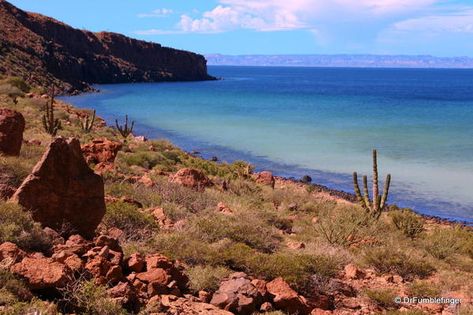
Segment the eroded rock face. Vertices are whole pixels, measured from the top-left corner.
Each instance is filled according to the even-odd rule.
[[[84,159],[81,150],[79,141],[75,139],[56,138],[51,144],[32,172],[25,180],[11,199],[33,213],[33,219],[44,225],[60,231],[65,229],[70,233],[75,232],[87,238],[92,238],[95,230],[105,213],[104,186],[102,178],[91,170]]]
[[[0,153],[5,155],[14,156],[19,156],[23,140],[23,134],[25,127],[25,120],[22,114],[16,111],[8,109],[0,109]]]
[[[185,168],[180,170],[175,174],[170,177],[170,181],[174,183],[180,184],[180,185],[198,190],[202,190],[207,187],[212,186],[212,183],[208,177],[202,172],[198,170],[189,168]]]

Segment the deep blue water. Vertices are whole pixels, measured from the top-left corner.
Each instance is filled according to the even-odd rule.
[[[137,124],[136,132],[155,138],[166,138],[187,150],[201,151],[204,157],[217,156],[222,160],[230,161],[244,159],[253,162],[260,169],[270,169],[279,175],[299,178],[306,174],[311,175],[315,182],[351,192],[351,172],[356,171],[370,175],[372,148],[378,149],[380,173],[383,179],[388,171],[393,177],[390,202],[409,207],[423,213],[453,219],[473,222],[473,70],[403,69],[293,68],[212,66],[208,72],[223,79],[218,81],[174,83],[102,85],[97,87],[103,92],[64,98],[79,107],[93,108],[110,123],[128,114]]]

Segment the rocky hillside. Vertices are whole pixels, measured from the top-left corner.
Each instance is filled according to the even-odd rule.
[[[47,86],[52,80],[64,91],[70,93],[78,91],[88,90],[89,84],[141,82],[180,81],[208,80],[213,78],[207,74],[206,60],[203,56],[189,52],[163,47],[159,44],[136,40],[119,34],[106,32],[96,33],[75,29],[54,19],[37,14],[25,12],[15,7],[6,1],[0,0],[0,73],[24,77],[28,82],[34,85]]]

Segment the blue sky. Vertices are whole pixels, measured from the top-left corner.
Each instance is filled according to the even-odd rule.
[[[204,53],[243,54],[355,54],[362,53],[385,54],[429,54],[439,56],[473,56],[473,0],[119,0],[84,0],[78,1],[56,0],[9,0],[23,9],[48,15],[76,27],[97,31],[105,30],[122,33],[132,37],[160,43],[164,45]]]

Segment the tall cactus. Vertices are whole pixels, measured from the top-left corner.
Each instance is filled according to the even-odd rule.
[[[81,118],[80,121],[81,127],[84,132],[89,133],[91,130],[94,124],[96,116],[96,111],[94,110],[91,118],[89,114],[87,114],[85,118]]]
[[[383,194],[379,195],[378,175],[377,158],[377,151],[373,149],[373,199],[371,202],[368,189],[367,176],[363,176],[363,186],[364,190],[362,196],[358,181],[358,177],[357,172],[353,172],[353,180],[355,193],[358,200],[361,206],[369,213],[375,218],[378,219],[385,207],[388,196],[391,179],[391,175],[389,174],[387,175],[384,187]]]
[[[126,115],[125,119],[125,123],[123,126],[119,125],[118,120],[116,120],[116,127],[117,129],[124,139],[125,142],[126,140],[133,131],[134,125],[135,122],[133,121],[131,122],[131,126],[128,125],[128,115]]]
[[[49,99],[50,99],[46,104],[45,109],[45,113],[42,120],[45,131],[53,137],[57,135],[58,130],[62,129],[61,128],[61,124],[60,120],[55,118],[54,115],[54,99],[55,95],[54,86],[51,90]]]

